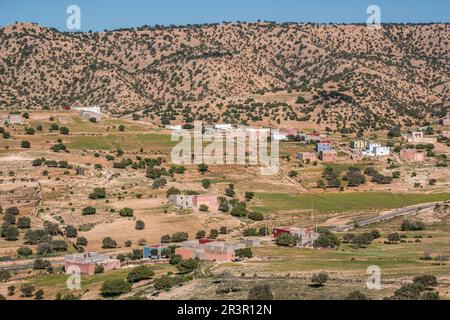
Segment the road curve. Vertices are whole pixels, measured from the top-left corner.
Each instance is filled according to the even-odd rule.
[[[360,226],[364,226],[369,225],[375,223],[386,221],[400,216],[406,216],[411,214],[416,213],[422,210],[431,208],[442,202],[433,202],[429,203],[424,203],[401,208],[388,211],[378,216],[366,219],[358,222],[357,225]],[[355,228],[356,224],[347,225],[330,229],[330,231],[335,232],[341,232],[350,230]]]

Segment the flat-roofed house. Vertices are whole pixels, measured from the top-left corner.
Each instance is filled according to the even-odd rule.
[[[120,260],[116,259],[111,259],[109,255],[93,252],[85,253],[71,254],[64,256],[64,263],[66,274],[75,273],[79,272],[80,274],[91,275],[95,274],[95,268],[99,265],[103,266],[105,271],[111,270],[120,269],[121,265]]]
[[[366,149],[368,146],[368,142],[365,140],[359,139],[351,142],[351,148],[354,149]]]
[[[182,259],[197,258],[204,261],[213,261],[224,262],[233,260],[235,256],[235,250],[245,248],[246,246],[245,244],[241,243],[236,244],[222,241],[203,242],[199,240],[193,240],[181,243],[181,247],[175,248],[175,254],[180,255]]]
[[[417,144],[421,143],[428,144],[434,144],[437,142],[437,138],[431,137],[425,137],[423,132],[419,131],[420,132],[413,132],[409,135],[407,137],[407,141],[410,143]]]
[[[322,141],[318,143],[317,142],[316,151],[320,153],[320,152],[325,151],[332,150],[333,148],[333,146],[331,142],[327,141]]]
[[[389,156],[390,154],[390,148],[388,147],[384,147],[377,143],[369,143],[367,149],[362,151],[362,155],[368,157],[382,157]]]
[[[16,124],[21,124],[23,119],[21,114],[19,113],[13,113],[9,114],[1,120],[5,124],[13,125]]]
[[[297,152],[296,158],[297,160],[306,161],[312,161],[316,160],[316,154],[312,152],[299,152],[298,154]]]
[[[216,195],[197,195],[193,197],[193,205],[198,208],[202,205],[205,205],[209,207],[210,208],[217,208],[218,206],[218,199]]]
[[[334,150],[326,150],[321,152],[320,151],[319,159],[323,161],[324,162],[333,162],[337,161],[337,152]]]
[[[169,203],[176,207],[178,207],[184,209],[189,209],[194,208],[194,196],[192,195],[169,195]]]
[[[184,209],[189,209],[198,208],[202,205],[206,205],[209,208],[218,208],[218,200],[216,195],[169,195],[169,203],[176,207]]]
[[[450,131],[443,131],[442,134],[442,136],[446,138],[450,138]]]
[[[86,119],[88,120],[95,117],[96,121],[101,121],[102,117],[102,112],[101,107],[97,106],[92,106],[90,107],[77,107],[73,109],[80,111],[80,116],[82,119]]]
[[[400,151],[400,157],[404,160],[408,162],[421,162],[425,160],[425,154],[422,152],[420,152],[415,149],[405,149]]]

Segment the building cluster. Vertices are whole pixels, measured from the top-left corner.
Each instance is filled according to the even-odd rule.
[[[360,139],[358,139],[351,142],[350,147],[354,152],[359,152],[362,156],[367,157],[385,157],[390,155],[390,148],[382,145],[378,143],[370,142],[366,140]]]
[[[209,208],[218,208],[218,199],[216,195],[184,195],[178,194],[180,195],[169,195],[169,203],[178,208],[183,209],[191,209],[200,208],[201,205],[205,205]]]
[[[232,124],[215,124],[210,126],[206,126],[205,129],[207,134],[214,134],[218,133],[225,134],[230,131],[234,129],[237,133],[244,132],[246,136],[250,137],[259,138],[263,134],[264,134],[276,141],[281,141],[288,140],[289,136],[297,136],[297,129],[283,129],[275,131],[269,128],[261,128],[239,125],[241,126],[235,126]]]
[[[0,119],[0,123],[4,124],[5,125],[9,125],[20,124],[23,122],[23,118],[21,114],[19,113],[11,113],[5,116],[4,116]]]
[[[333,142],[327,138],[327,136],[322,134],[316,133],[312,133],[310,134],[303,134],[297,135],[298,138],[306,143],[311,144],[315,144],[316,153],[310,152],[301,152],[297,153],[296,158],[297,160],[306,161],[313,161],[317,159],[317,158],[324,162],[333,162],[337,161],[337,153],[333,146]]]
[[[85,275],[93,275],[97,266],[103,266],[104,271],[120,269],[121,265],[120,260],[116,259],[112,259],[109,255],[93,252],[85,253],[71,254],[64,256],[64,264],[66,273],[79,273]]]
[[[284,227],[278,227],[273,229],[273,235],[276,240],[283,234],[290,234],[295,238],[297,242],[296,246],[302,248],[314,248],[314,245],[317,239],[319,238],[320,234],[316,232],[311,228]]]

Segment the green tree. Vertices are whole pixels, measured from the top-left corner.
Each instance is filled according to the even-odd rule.
[[[155,274],[153,270],[147,266],[143,265],[144,266],[139,266],[134,268],[128,273],[127,280],[128,282],[133,283],[138,282],[144,280],[151,279]]]
[[[250,290],[247,299],[250,300],[273,300],[273,293],[272,293],[269,285],[254,285]]]
[[[296,241],[295,237],[288,233],[282,233],[276,240],[276,244],[280,246],[295,246],[297,243],[297,239]]]
[[[196,239],[202,239],[206,237],[206,232],[203,230],[201,230],[197,232],[196,235]]]
[[[18,228],[23,229],[29,229],[31,225],[31,219],[28,217],[19,217],[17,224]]]
[[[174,284],[173,279],[166,275],[164,275],[156,279],[155,280],[153,285],[156,290],[163,290],[167,291],[171,289],[172,288]]]
[[[28,247],[24,246],[23,246],[18,249],[17,250],[17,254],[22,257],[27,257],[32,255],[33,253],[32,249]]]
[[[192,259],[183,260],[176,266],[179,272],[184,274],[186,273],[190,273],[197,269],[199,264],[199,261],[196,259],[194,259],[190,258]]]
[[[10,225],[9,224],[2,232],[2,236],[8,241],[14,241],[18,240],[19,236],[19,231],[16,226]]]
[[[103,297],[112,297],[120,295],[126,293],[130,292],[132,288],[131,284],[121,279],[111,279],[104,282],[103,283],[100,292]]]
[[[264,217],[262,213],[258,212],[251,212],[248,214],[248,218],[254,221],[263,221],[264,219]]]
[[[31,146],[30,142],[28,141],[24,141],[26,140],[22,141],[21,142],[21,148],[30,148]]]
[[[244,217],[247,215],[247,211],[246,207],[244,203],[236,203],[238,204],[234,205],[231,211],[231,215],[237,217]]]
[[[119,215],[123,217],[132,217],[134,213],[134,210],[131,208],[124,208],[119,211]]]
[[[339,247],[340,243],[339,239],[333,233],[329,231],[324,231],[326,232],[321,233],[316,241],[315,240],[314,246],[317,248],[334,248]]]
[[[23,285],[20,290],[22,292],[22,296],[25,297],[32,297],[35,291],[35,287],[32,285]]]
[[[145,222],[141,220],[137,220],[135,224],[135,229],[138,230],[144,230],[145,228]]]
[[[82,214],[83,215],[92,215],[96,214],[96,208],[89,206],[84,208],[83,207]]]
[[[117,242],[110,237],[104,237],[102,241],[102,248],[106,249],[111,248],[116,248],[117,246]]]
[[[77,228],[71,225],[67,225],[65,229],[66,236],[69,238],[76,238],[78,234],[78,232]]]
[[[311,277],[310,284],[310,286],[315,287],[321,287],[327,282],[329,277],[327,273],[323,272],[319,272],[321,273],[315,274]]]
[[[209,179],[203,179],[202,181],[202,185],[204,189],[209,189],[211,187],[211,183]]]
[[[210,231],[209,238],[212,239],[216,239],[219,235],[219,231],[216,229],[211,229]]]

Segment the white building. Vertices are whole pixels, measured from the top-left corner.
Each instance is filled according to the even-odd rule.
[[[81,111],[96,113],[102,114],[101,113],[101,107],[97,106],[92,106],[90,107],[75,107],[74,110]]]
[[[389,156],[390,154],[390,148],[388,147],[384,147],[379,144],[375,143],[369,143],[367,149],[362,151],[362,155],[364,156],[371,157],[378,157]]]
[[[222,130],[226,131],[231,130],[233,129],[233,125],[231,124],[215,124],[214,127],[214,129],[218,130]]]
[[[275,141],[280,141],[287,140],[288,138],[288,134],[280,132],[278,133],[273,133],[272,135],[272,139]]]
[[[181,130],[182,128],[182,126],[180,125],[166,125],[165,128],[171,130]]]

